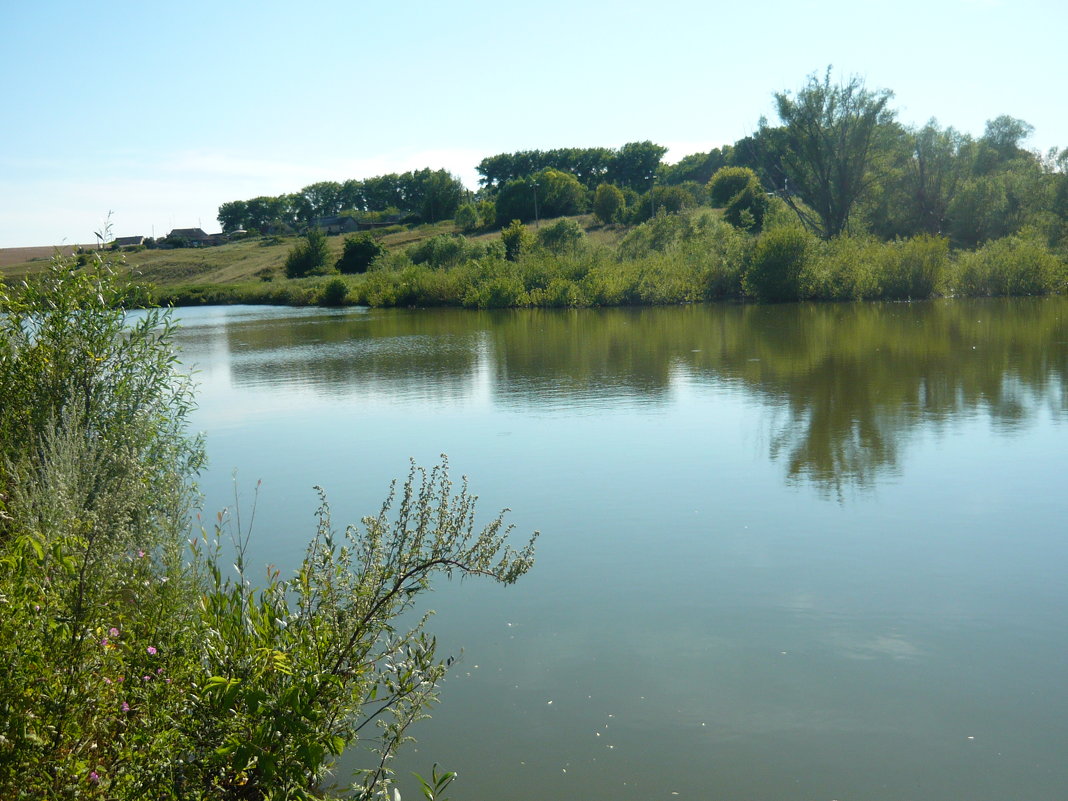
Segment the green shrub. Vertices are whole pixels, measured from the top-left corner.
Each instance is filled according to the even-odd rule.
[[[731,224],[741,229],[756,232],[762,229],[765,215],[768,207],[768,198],[760,183],[755,177],[729,200],[724,211],[724,219]]]
[[[744,190],[755,180],[759,186],[759,180],[753,170],[743,167],[722,167],[714,173],[707,186],[709,199],[712,206],[718,208],[726,207],[736,195]]]
[[[510,261],[516,261],[523,254],[529,251],[533,245],[534,240],[532,233],[517,219],[501,230],[501,238],[505,251],[505,257]]]
[[[438,234],[408,248],[406,254],[411,261],[416,264],[427,264],[433,268],[440,269],[458,264],[463,261],[484,256],[485,252],[484,248],[461,235],[453,234]]]
[[[477,208],[471,203],[465,203],[458,208],[455,215],[454,221],[456,225],[461,231],[468,232],[476,230],[480,225],[480,220]]]
[[[586,238],[585,230],[573,219],[562,218],[538,230],[536,236],[537,244],[549,251],[556,254],[561,254],[574,251]]]
[[[779,228],[764,233],[757,240],[750,264],[744,275],[743,286],[746,293],[762,301],[775,302],[791,301],[799,299],[801,288],[800,278],[813,250],[814,238],[801,228]]]
[[[874,297],[878,295],[880,266],[885,260],[885,245],[870,237],[839,236],[827,241],[813,242],[809,258],[803,266],[799,279],[799,296],[804,299],[840,300],[855,300]]]
[[[348,292],[348,284],[339,276],[330,279],[323,287],[320,293],[319,300],[319,304],[325,306],[341,306],[345,304]]]
[[[343,244],[343,251],[335,266],[338,271],[344,274],[356,274],[366,272],[374,262],[386,253],[385,247],[369,232],[362,232],[346,238]]]
[[[319,228],[312,228],[306,234],[303,239],[294,246],[287,255],[284,266],[286,276],[290,278],[297,278],[324,271],[328,256],[328,248],[326,235]]]
[[[927,235],[922,235],[883,244],[883,254],[880,272],[881,297],[898,300],[930,298],[943,291],[949,264],[949,242],[946,238]]]
[[[1067,273],[1066,263],[1051,253],[1045,243],[1036,237],[1024,234],[991,241],[977,251],[962,254],[958,260],[956,288],[960,294],[972,296],[1025,295],[1041,294],[1064,290]]]
[[[610,224],[618,221],[621,213],[625,206],[625,200],[623,192],[617,187],[611,184],[603,183],[596,188],[593,203],[593,211],[597,218],[604,224]]]
[[[375,749],[365,757],[379,768],[366,772],[348,797],[392,797],[390,765],[410,726],[434,700],[445,667],[413,606],[435,575],[484,575],[509,584],[531,567],[533,540],[518,552],[507,546],[508,530],[499,516],[478,531],[466,483],[454,491],[445,462],[427,472],[413,466],[408,478],[362,526],[335,531],[324,497],[305,558],[291,580],[270,571],[261,590],[253,584],[245,556],[246,531],[232,531],[222,522],[185,549],[194,475],[204,451],[183,429],[191,404],[189,381],[176,372],[170,318],[154,310],[131,322],[118,305],[127,294],[97,258],[82,268],[61,259],[34,284],[0,291],[0,649],[0,798],[190,799],[316,799],[336,757],[351,746]],[[434,787],[444,789],[447,777],[434,773]],[[378,724],[377,737],[365,737],[367,724]],[[229,529],[232,550],[219,545]]]

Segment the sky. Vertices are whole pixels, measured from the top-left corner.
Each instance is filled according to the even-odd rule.
[[[774,92],[799,90],[809,75],[832,67],[836,80],[861,75],[869,89],[890,89],[899,121],[918,126],[932,118],[978,137],[987,121],[1004,113],[1025,120],[1036,129],[1026,146],[1040,150],[1068,147],[1068,45],[1068,4],[1061,0],[904,0],[893,3],[828,0],[597,2],[550,0],[528,4],[472,0],[388,2],[309,0],[302,2],[86,2],[0,0],[0,248],[93,242],[110,213],[113,235],[163,236],[174,227],[218,231],[217,210],[222,202],[292,192],[317,181],[356,179],[426,167],[448,169],[475,190],[479,160],[496,153],[560,147],[617,147],[629,141],[651,140],[669,148],[667,161],[736,141],[757,129],[761,115],[775,123]]]

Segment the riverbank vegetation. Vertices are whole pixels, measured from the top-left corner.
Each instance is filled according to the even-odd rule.
[[[532,564],[532,542],[517,553],[507,545],[508,528],[499,517],[480,530],[474,526],[474,497],[451,484],[445,462],[427,472],[415,467],[375,515],[342,530],[335,528],[324,496],[304,561],[291,579],[270,568],[261,581],[243,558],[251,530],[221,513],[211,530],[190,530],[203,444],[186,432],[193,387],[177,367],[172,322],[157,309],[130,318],[121,308],[128,295],[107,261],[94,255],[85,264],[59,257],[34,281],[0,289],[0,571],[0,797],[7,799],[294,799],[383,796],[390,785],[392,759],[410,726],[432,701],[446,666],[421,621],[407,628],[397,618],[414,606],[434,575],[483,575],[510,584]],[[363,748],[365,769],[349,791],[325,792],[333,758],[350,748]]]
[[[154,284],[163,303],[261,303],[497,307],[681,303],[715,299],[757,300],[921,299],[942,296],[1022,295],[1063,291],[1068,279],[1068,148],[1040,153],[1025,148],[1032,129],[1026,122],[1003,114],[989,121],[982,136],[973,137],[933,120],[918,128],[900,124],[892,107],[893,92],[868,89],[859,77],[834,83],[829,72],[810,76],[796,92],[775,93],[778,125],[762,119],[754,135],[665,165],[665,148],[647,140],[612,148],[564,148],[496,154],[479,162],[480,188],[472,194],[444,170],[426,170],[310,185],[295,193],[223,203],[218,222],[239,240],[215,249],[131,253],[137,280]],[[315,234],[345,228],[362,228],[355,238]],[[16,265],[8,274],[32,273],[34,265]]]

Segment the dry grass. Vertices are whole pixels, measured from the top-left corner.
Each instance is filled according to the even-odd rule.
[[[131,275],[161,287],[188,285],[225,285],[258,281],[265,278],[282,279],[285,257],[299,237],[257,237],[208,248],[189,248],[134,251],[124,254]],[[54,247],[0,249],[0,274],[7,280],[17,280],[43,269],[54,252]],[[436,235],[458,233],[458,229],[451,220],[383,234],[380,241],[391,251],[402,251],[415,244]],[[625,229],[615,226],[601,226],[591,214],[571,217],[584,227],[592,242],[614,247],[625,233]],[[331,261],[340,257],[345,236],[329,236],[328,245]],[[499,231],[494,230],[469,237],[476,241],[490,241],[500,237]],[[78,246],[65,246],[61,251],[68,256]],[[541,226],[553,223],[555,219],[540,220]]]

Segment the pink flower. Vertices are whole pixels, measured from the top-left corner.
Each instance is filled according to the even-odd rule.
[[[149,675],[145,675],[142,677],[143,681],[147,681],[151,679],[151,676]]]
[[[164,671],[163,667],[159,667],[157,670],[157,675],[162,674]]]
[[[157,649],[153,646],[148,646],[147,649],[147,653],[150,655],[156,655],[157,651]]]
[[[107,638],[103,638],[101,641],[101,645],[105,647],[109,644],[109,640]]]
[[[109,635],[112,637],[119,637],[120,633],[120,632],[117,628],[113,627],[109,629]]]
[[[138,558],[143,558],[145,557],[145,553],[144,551],[139,549],[137,553],[138,553]]]
[[[121,705],[121,710],[124,712],[128,712],[130,711],[130,707],[128,703],[124,701]]]
[[[112,684],[112,682],[110,678],[104,677],[103,679],[104,683],[108,685]]]
[[[88,777],[88,781],[92,784],[97,784],[99,781],[99,775],[95,771],[91,771]]]

